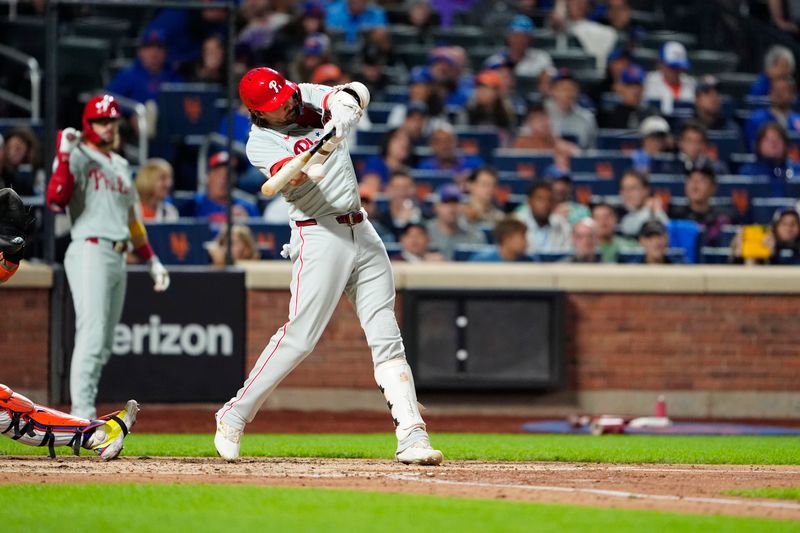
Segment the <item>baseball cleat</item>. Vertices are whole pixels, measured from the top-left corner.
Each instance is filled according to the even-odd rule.
[[[138,403],[134,400],[129,400],[124,409],[115,414],[103,418],[107,422],[98,428],[97,428],[92,438],[97,444],[91,443],[89,447],[101,456],[102,459],[107,461],[117,458],[123,449],[124,445],[124,439],[129,433],[136,421],[137,414],[139,410]]]
[[[443,455],[441,451],[432,448],[428,439],[424,438],[416,441],[408,447],[403,450],[396,453],[397,461],[405,464],[426,465],[440,465],[443,461]]]
[[[227,461],[231,462],[235,461],[239,458],[240,442],[243,431],[236,429],[220,420],[217,420],[217,428],[214,440],[215,447],[219,455]]]

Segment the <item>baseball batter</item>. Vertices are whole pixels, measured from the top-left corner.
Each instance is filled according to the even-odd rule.
[[[394,313],[395,290],[389,260],[382,242],[361,208],[357,179],[344,138],[356,123],[369,102],[369,92],[363,84],[355,82],[333,88],[308,84],[295,84],[270,68],[256,68],[247,73],[240,82],[239,95],[251,113],[252,124],[246,152],[251,163],[269,178],[295,156],[309,149],[332,127],[337,131],[332,143],[336,145],[325,161],[312,159],[309,164],[322,165],[310,173],[316,177],[310,180],[307,170],[281,190],[290,207],[291,236],[289,254],[293,263],[288,320],[272,337],[241,388],[217,413],[216,449],[223,458],[230,461],[238,459],[243,430],[279,383],[313,350],[344,291],[354,305],[372,353],[375,378],[385,397],[395,424],[398,442],[396,457],[402,463],[438,465],[443,459],[442,453],[432,448],[418,407],[411,370],[407,362],[400,332]]]
[[[115,459],[123,449],[123,442],[136,420],[138,405],[135,400],[129,400],[124,409],[96,420],[89,420],[71,416],[65,413],[36,404],[0,383],[0,433],[20,442],[32,446],[48,446],[51,457],[55,457],[55,446],[71,446],[77,456],[81,448],[93,450],[106,460]],[[0,189],[0,283],[7,281],[17,272],[33,220],[28,213],[19,197],[12,189]]]
[[[92,97],[83,110],[82,135],[70,127],[59,133],[57,142],[58,160],[47,189],[47,205],[58,212],[68,206],[71,223],[71,241],[65,256],[64,265],[73,298],[76,317],[75,343],[70,372],[70,390],[73,415],[88,419],[96,418],[95,402],[101,371],[111,355],[114,329],[120,318],[123,306],[127,279],[125,254],[130,240],[137,255],[149,264],[156,291],[165,291],[169,285],[169,276],[148,242],[144,226],[136,213],[138,194],[132,181],[128,162],[114,151],[119,143],[118,121],[121,116],[119,106],[110,95]]]

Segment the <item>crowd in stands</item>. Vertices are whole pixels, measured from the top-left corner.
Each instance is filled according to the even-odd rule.
[[[743,96],[726,94],[718,76],[694,68],[692,39],[666,38],[645,45],[649,31],[636,16],[636,0],[551,0],[493,1],[408,0],[398,3],[351,0],[312,1],[242,0],[238,9],[234,77],[260,64],[273,66],[294,81],[335,85],[352,79],[364,82],[373,94],[371,108],[349,142],[361,184],[362,204],[395,260],[412,262],[451,260],[675,263],[705,261],[702,250],[716,249],[715,262],[800,263],[796,202],[800,191],[800,113],[795,82],[795,57],[791,49],[777,44],[766,53],[761,71]],[[286,202],[258,197],[262,176],[248,165],[242,154],[210,153],[190,198],[172,199],[169,192],[183,170],[158,157],[139,164],[137,182],[145,220],[170,223],[182,215],[224,224],[229,203],[235,219],[234,247],[242,258],[253,256],[254,238],[241,223],[261,216],[273,224],[286,220]],[[136,57],[110,80],[105,90],[142,102],[155,101],[164,82],[227,83],[225,11],[217,9],[192,10],[160,9],[140,33]],[[12,185],[25,195],[41,192],[44,180],[36,137],[24,129],[7,132],[0,156],[0,184]],[[742,191],[727,185],[729,175],[753,177],[767,192]],[[234,139],[246,143],[249,127],[248,110],[239,107],[234,118]],[[754,245],[745,228],[754,223],[770,224],[761,238],[761,256],[750,253]],[[753,214],[754,199],[771,198],[774,214],[766,220]],[[772,10],[773,23],[787,32],[798,31],[779,11]],[[217,241],[208,251],[216,263],[225,244]],[[502,154],[515,157],[515,166],[501,166]],[[233,157],[236,176],[228,176],[228,159]],[[227,135],[227,119],[223,116],[218,132]],[[235,180],[236,193],[229,196],[228,180]]]

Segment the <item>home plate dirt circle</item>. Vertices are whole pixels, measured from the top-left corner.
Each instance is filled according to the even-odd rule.
[[[725,490],[765,487],[796,487],[800,466],[730,465],[616,465],[585,463],[537,463],[450,461],[439,467],[411,467],[385,460],[341,459],[245,458],[236,463],[228,463],[216,458],[126,457],[107,463],[88,457],[61,456],[54,460],[44,457],[7,457],[0,457],[0,483],[118,483],[127,482],[150,483],[211,483],[311,487],[512,500],[531,502],[576,504],[617,508],[655,509],[664,511],[751,516],[800,520],[800,502],[730,497],[720,493]]]

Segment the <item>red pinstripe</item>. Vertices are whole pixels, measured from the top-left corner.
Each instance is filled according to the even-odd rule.
[[[287,327],[291,319],[283,324],[283,332],[272,351],[268,356],[255,376],[246,386],[240,397],[232,402],[228,408],[224,411],[220,417],[221,420],[232,408],[236,403],[242,399],[249,389],[253,382],[257,380],[260,374],[277,350],[286,334]],[[303,269],[304,264],[303,259],[303,251],[305,242],[303,235],[303,227],[298,227],[301,240],[301,245],[299,255],[300,266],[298,271],[296,282],[295,304],[294,315],[296,316],[299,303],[300,283],[300,275]]]

